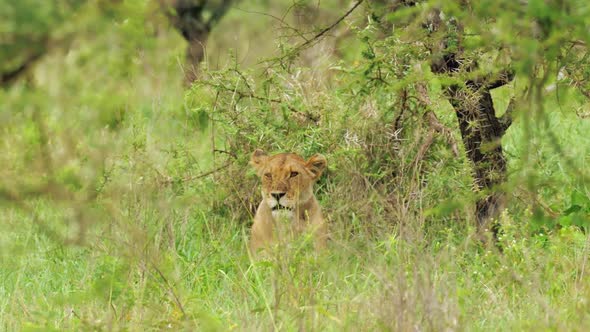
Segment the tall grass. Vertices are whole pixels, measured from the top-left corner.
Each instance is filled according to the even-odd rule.
[[[1,306],[3,329],[99,329],[114,330],[171,329],[244,330],[359,330],[531,330],[536,329],[583,330],[588,323],[588,297],[590,289],[586,277],[589,239],[570,228],[542,238],[530,238],[521,234],[522,228],[515,225],[508,229],[502,240],[505,246],[503,256],[491,248],[482,247],[469,230],[463,233],[452,231],[434,241],[428,241],[418,233],[406,237],[387,235],[372,241],[351,236],[334,238],[327,252],[317,255],[305,249],[305,243],[296,243],[267,260],[252,262],[245,253],[244,229],[224,220],[201,216],[195,211],[186,211],[188,219],[174,218],[177,234],[171,247],[155,229],[143,246],[132,248],[133,244],[110,240],[104,234],[81,248],[61,246],[35,231],[31,221],[22,215],[11,214],[6,221],[16,229],[3,235],[3,243],[11,243],[16,251],[20,244],[22,252],[3,257]],[[144,223],[157,222],[148,217],[142,219]],[[513,222],[506,217],[503,221],[510,226]]]

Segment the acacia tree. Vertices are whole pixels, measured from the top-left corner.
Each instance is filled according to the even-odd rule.
[[[423,48],[426,52],[410,52],[423,55],[413,60],[428,64],[432,72],[440,77],[444,96],[448,99],[455,112],[467,157],[472,164],[475,189],[479,194],[476,204],[476,219],[480,228],[486,229],[489,221],[497,216],[502,207],[505,195],[503,187],[507,178],[506,160],[502,148],[501,139],[512,122],[513,110],[530,113],[534,116],[541,115],[543,106],[543,91],[550,78],[558,76],[558,72],[569,73],[566,83],[578,87],[583,94],[588,95],[588,65],[587,46],[590,39],[587,30],[590,8],[582,1],[493,1],[398,1],[388,4],[387,12],[392,20],[382,19],[394,26],[390,41],[402,40],[408,48]],[[512,90],[513,97],[504,115],[498,116],[490,90],[507,85],[514,79],[515,75],[525,81],[527,88],[522,91]],[[494,235],[498,229],[493,225]]]
[[[456,82],[443,86],[444,93],[455,111],[466,153],[473,166],[474,183],[477,191],[483,191],[484,195],[477,200],[475,210],[477,223],[481,227],[485,227],[488,220],[497,216],[503,205],[504,197],[501,186],[506,180],[507,172],[506,162],[501,143],[502,137],[512,122],[513,103],[501,117],[497,117],[492,97],[491,90],[505,85],[512,81],[514,74],[510,68],[501,68],[492,72],[482,71],[465,80],[465,73],[477,72],[478,66],[476,60],[465,59],[462,53],[463,47],[460,40],[463,29],[457,22],[450,20],[446,26],[447,32],[445,37],[431,48],[433,56],[430,67],[433,73],[459,78],[460,82]],[[429,25],[433,33],[445,28],[441,18],[441,11],[434,10]],[[497,232],[497,225],[493,225],[494,234]],[[453,50],[449,45],[455,45]]]
[[[350,134],[352,144],[363,147],[366,162],[359,171],[369,185],[363,189],[379,191],[382,205],[394,212],[388,220],[402,220],[411,210],[418,187],[428,180],[423,172],[427,153],[438,135],[450,145],[454,155],[458,155],[450,130],[441,124],[432,112],[438,102],[449,103],[460,132],[466,157],[471,167],[475,193],[475,218],[479,228],[497,230],[489,221],[496,219],[504,204],[508,187],[507,162],[501,140],[512,123],[513,117],[523,115],[541,128],[543,121],[545,88],[552,83],[573,85],[584,95],[588,95],[590,68],[586,50],[589,39],[590,8],[581,0],[565,4],[559,0],[514,2],[510,0],[496,2],[476,1],[427,0],[423,1],[369,1],[357,0],[335,20],[267,63],[281,71],[289,72],[291,63],[302,51],[334,33],[333,29],[364,4],[370,11],[359,34],[364,45],[361,64],[346,66],[355,81],[341,94],[336,93],[346,106],[342,114],[355,114],[363,117],[359,109],[367,108],[367,117],[378,117],[382,120],[366,138],[357,139],[364,129],[347,128],[346,135]],[[301,103],[296,92],[286,91],[276,82],[283,79],[268,69],[266,83],[258,85],[240,72],[219,72],[200,84],[220,94],[216,102],[228,104],[216,109],[233,110],[236,102],[250,108],[251,112],[219,111],[216,115],[227,118],[228,151],[234,153],[245,146],[253,148],[259,143],[261,120],[274,121],[270,113],[282,107],[281,118],[287,123],[296,123],[286,132],[276,131],[275,140],[284,143],[294,128],[304,137],[331,117],[329,112],[316,112],[324,108]],[[505,86],[512,98],[505,110],[497,108],[498,102],[492,96],[492,90]],[[562,71],[568,79],[551,82]],[[422,212],[423,206],[416,206],[416,211]],[[333,135],[330,129],[322,134]],[[279,120],[277,128],[285,124]]]

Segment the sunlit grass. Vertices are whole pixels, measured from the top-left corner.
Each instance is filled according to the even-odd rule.
[[[588,321],[590,286],[586,277],[589,239],[576,231],[566,229],[554,235],[533,239],[520,237],[518,225],[506,231],[504,254],[500,255],[492,248],[486,248],[471,240],[459,240],[465,233],[429,244],[420,239],[389,237],[366,244],[353,240],[333,239],[328,250],[318,255],[309,250],[288,249],[262,261],[251,261],[245,252],[242,228],[229,225],[218,227],[214,234],[209,232],[203,219],[190,220],[191,224],[200,225],[176,236],[174,247],[169,247],[153,237],[149,256],[116,257],[126,250],[105,238],[92,240],[86,247],[66,247],[49,239],[40,232],[32,232],[32,222],[14,214],[6,221],[14,227],[9,241],[4,234],[3,244],[19,242],[27,250],[3,259],[1,312],[3,328],[11,330],[29,327],[64,329],[127,329],[196,327],[224,330],[280,329],[295,330],[302,328],[327,330],[372,329],[408,330],[416,326],[430,330],[453,329],[490,330],[552,328],[561,330],[581,329]]]

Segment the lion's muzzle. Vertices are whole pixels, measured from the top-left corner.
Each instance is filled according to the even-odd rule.
[[[269,205],[272,211],[291,211],[293,208],[289,203],[286,196],[286,192],[272,192],[271,191],[269,199],[268,197]]]

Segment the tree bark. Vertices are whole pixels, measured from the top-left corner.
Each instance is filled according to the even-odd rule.
[[[188,85],[198,79],[199,75],[198,69],[200,64],[205,58],[205,48],[210,33],[212,29],[226,13],[229,10],[232,0],[224,0],[215,5],[209,3],[212,1],[200,0],[173,0],[172,5],[176,15],[169,15],[170,20],[174,26],[181,34],[188,44],[186,54],[185,80]],[[205,12],[209,12],[210,15],[206,18]]]
[[[505,130],[495,115],[495,110],[489,88],[485,86],[479,87],[472,82],[467,82],[465,87],[454,85],[447,87],[445,92],[455,111],[468,159],[472,162],[474,181],[476,191],[482,192],[484,196],[476,201],[476,219],[480,228],[486,228],[489,220],[497,217],[503,206],[504,196],[501,186],[506,180],[506,163],[501,144],[501,139]],[[496,225],[491,225],[495,236],[497,232]]]
[[[491,94],[491,90],[509,83],[513,77],[513,72],[506,70],[493,79],[491,73],[467,80],[462,84],[452,84],[443,86],[444,92],[455,111],[467,157],[472,162],[475,190],[483,196],[476,200],[475,214],[479,230],[486,230],[490,226],[489,221],[498,217],[504,205],[505,195],[502,186],[506,182],[507,175],[506,160],[502,151],[501,139],[511,122],[511,116],[512,102],[502,119],[497,117]],[[435,57],[431,63],[431,70],[436,74],[447,75],[453,77],[468,74],[477,68],[477,63],[472,61],[470,65],[461,65],[469,62],[462,58],[462,52],[460,40],[462,29],[457,23],[450,21],[447,26],[451,31],[443,42],[435,48],[434,54],[440,54],[439,58]],[[431,26],[436,29],[442,26],[437,12],[437,17]],[[499,225],[495,222],[491,227],[495,239],[499,230]],[[455,45],[453,50],[447,45]],[[455,38],[451,42],[448,38]]]

